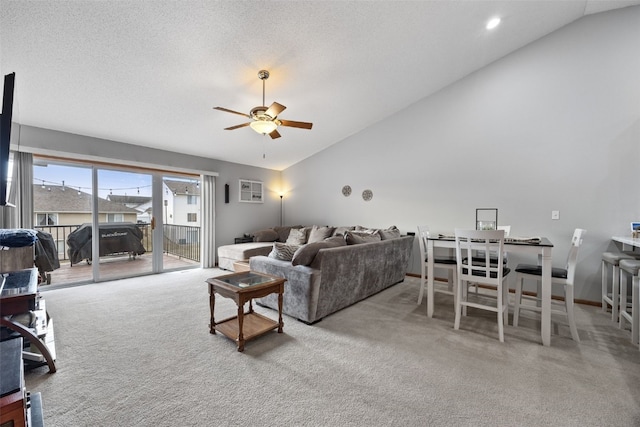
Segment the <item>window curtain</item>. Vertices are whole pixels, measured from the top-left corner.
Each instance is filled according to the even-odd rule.
[[[215,228],[215,176],[205,175],[201,175],[201,228],[202,232],[201,241],[201,263],[203,268],[212,268],[216,266]]]
[[[8,200],[16,207],[0,207],[0,227],[9,229],[12,228],[33,228],[33,155],[30,153],[16,152],[12,152],[13,158],[13,166],[11,172],[11,185]]]
[[[15,172],[14,176],[17,182],[12,187],[16,192],[16,211],[19,227],[28,229],[33,228],[34,215],[33,194],[33,157],[32,153],[16,152],[14,159]]]

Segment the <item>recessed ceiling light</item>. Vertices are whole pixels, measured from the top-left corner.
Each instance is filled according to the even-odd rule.
[[[499,17],[495,17],[488,21],[488,22],[486,26],[487,29],[490,30],[495,28],[500,24],[501,20]]]

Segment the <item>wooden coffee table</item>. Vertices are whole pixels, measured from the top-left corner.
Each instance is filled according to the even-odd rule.
[[[262,335],[276,328],[278,333],[283,333],[282,307],[285,279],[275,276],[249,271],[244,271],[207,279],[210,297],[210,334],[216,334],[216,330],[236,342],[238,351],[242,352],[246,341]],[[252,299],[263,297],[273,293],[278,293],[278,322],[253,311]],[[234,300],[238,308],[235,316],[216,322],[214,316],[216,293],[224,297]],[[249,301],[249,310],[245,314],[244,305]]]

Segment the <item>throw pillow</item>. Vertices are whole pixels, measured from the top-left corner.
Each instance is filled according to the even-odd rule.
[[[273,227],[274,231],[276,231],[278,235],[278,239],[276,239],[280,242],[286,242],[287,239],[289,235],[291,229],[295,228],[296,229],[302,228],[301,224],[294,226],[277,226]]]
[[[396,226],[392,226],[385,230],[379,230],[378,233],[380,234],[381,240],[386,240],[391,239],[398,238],[401,236],[400,231]]]
[[[306,236],[306,231],[303,229],[291,229],[289,233],[289,235],[286,241],[287,244],[300,246],[305,244],[307,239]]]
[[[355,228],[355,231],[361,233],[376,234],[378,231],[378,229],[372,229],[365,227],[357,225]]]
[[[273,229],[263,229],[265,230],[260,230],[253,233],[254,242],[273,242],[277,240],[278,240],[278,233]]]
[[[374,234],[367,232],[347,231],[344,236],[346,243],[349,245],[376,242],[381,240],[381,236],[377,232]]]
[[[284,243],[278,242],[274,242],[272,251],[268,255],[269,257],[285,261],[291,261],[296,251],[300,247],[297,245],[291,245]]]
[[[333,227],[329,227],[327,226],[323,227],[319,227],[314,225],[310,231],[307,243],[311,243],[318,242],[322,241],[332,236],[334,229]]]
[[[355,229],[355,226],[339,226],[341,227],[336,227],[334,231],[333,236],[343,236],[346,231],[351,231]]]
[[[311,265],[320,249],[343,246],[346,244],[343,238],[339,236],[334,237],[322,241],[310,243],[300,247],[293,256],[292,265],[303,265],[307,266]]]

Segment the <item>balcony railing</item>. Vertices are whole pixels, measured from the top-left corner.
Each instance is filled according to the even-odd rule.
[[[162,227],[164,232],[163,249],[164,253],[170,254],[195,261],[200,261],[200,227],[194,226],[187,226],[166,224]]]
[[[163,251],[164,253],[199,262],[200,260],[200,227],[167,224],[163,226],[164,237],[163,242]],[[61,262],[68,260],[68,248],[67,239],[68,235],[77,229],[81,224],[76,225],[53,225],[35,226],[34,229],[49,233],[56,243],[58,251],[58,257]],[[147,252],[152,252],[153,244],[151,228],[149,223],[138,223],[137,226],[143,233],[142,244]]]

